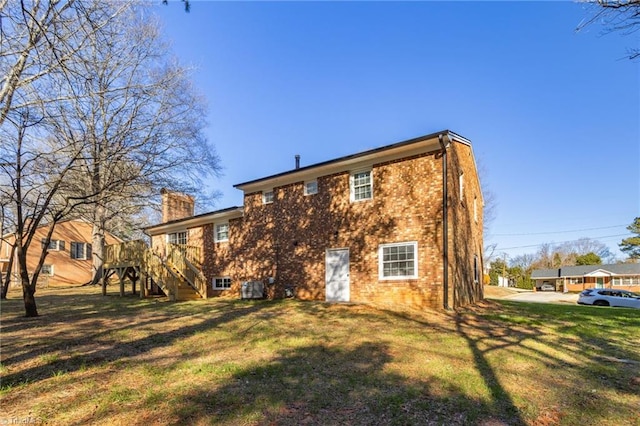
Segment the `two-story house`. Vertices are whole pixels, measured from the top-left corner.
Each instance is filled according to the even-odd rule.
[[[88,283],[93,277],[92,254],[92,245],[91,245],[93,225],[86,221],[78,219],[61,221],[55,227],[47,248],[44,244],[49,228],[48,224],[41,226],[35,231],[34,242],[27,253],[27,267],[30,274],[34,271],[43,250],[47,249],[47,255],[39,276],[38,285],[74,285]],[[3,280],[7,273],[11,273],[13,286],[18,286],[18,262],[14,260],[10,272],[9,267],[13,243],[15,239],[12,233],[4,237],[0,244],[0,270]],[[115,244],[122,240],[108,233],[105,237],[107,244]]]
[[[234,186],[244,192],[244,205],[193,216],[193,198],[163,190],[163,223],[146,228],[155,253],[164,253],[168,244],[194,247],[208,286],[205,296],[240,297],[246,282],[262,282],[267,297],[282,297],[293,294],[300,299],[442,308],[455,307],[475,302],[482,298],[483,202],[480,184],[470,141],[450,131],[443,131],[375,149],[300,168],[298,158],[294,169],[278,174],[245,182]]]

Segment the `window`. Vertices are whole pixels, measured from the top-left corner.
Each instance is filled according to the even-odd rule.
[[[473,266],[474,270],[473,269],[474,277],[474,283],[477,284],[478,284],[479,280],[479,273],[478,256],[476,255],[474,255],[474,262]]]
[[[51,239],[49,243],[47,250],[51,250],[62,251],[65,249],[65,242],[61,240],[55,240]],[[44,237],[41,241],[42,246],[43,250],[45,247],[46,240]]]
[[[312,180],[314,181],[305,182],[304,191],[304,195],[312,195],[317,193],[318,191],[317,180]]]
[[[53,265],[47,264],[43,264],[41,270],[41,274],[47,276],[53,276]]]
[[[387,244],[379,246],[379,279],[386,279],[417,278],[417,242],[410,242],[404,243]]]
[[[80,242],[71,242],[70,255],[72,259],[82,260],[86,260],[91,258],[91,252],[92,254],[91,245],[92,244]]]
[[[264,191],[263,194],[263,204],[268,204],[273,203],[274,199],[274,195],[273,191]]]
[[[217,224],[215,225],[215,229],[214,238],[215,242],[221,242],[228,241],[229,237],[229,225],[228,223],[224,223],[222,224]]]
[[[583,282],[583,277],[576,277],[572,278],[568,278],[568,284],[582,284]]]
[[[186,230],[181,232],[171,233],[167,235],[167,242],[171,244],[184,245],[188,244],[187,243],[187,234]]]
[[[364,171],[362,172],[353,173],[350,177],[351,197],[351,201],[360,201],[372,199],[373,192],[372,185],[372,180],[371,171]]]
[[[213,279],[213,288],[216,289],[220,289],[224,290],[225,289],[229,289],[231,286],[231,278],[229,277],[217,277]]]

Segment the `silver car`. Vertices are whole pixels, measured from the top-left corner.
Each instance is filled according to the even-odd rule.
[[[637,308],[640,308],[640,294],[624,290],[608,289],[586,289],[580,293],[577,303],[585,305],[606,306]]]

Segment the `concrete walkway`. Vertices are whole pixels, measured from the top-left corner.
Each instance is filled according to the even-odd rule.
[[[501,299],[527,302],[544,303],[550,303],[577,304],[578,294],[572,293],[550,292],[552,291],[540,292],[535,292],[528,290],[521,290],[517,293],[504,297]]]

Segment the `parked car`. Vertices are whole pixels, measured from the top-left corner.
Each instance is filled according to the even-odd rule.
[[[601,306],[612,306],[621,307],[640,308],[640,294],[625,290],[605,289],[586,289],[580,293],[577,304]]]
[[[543,283],[540,288],[541,291],[555,291],[556,289],[554,285],[552,284],[547,283]]]

